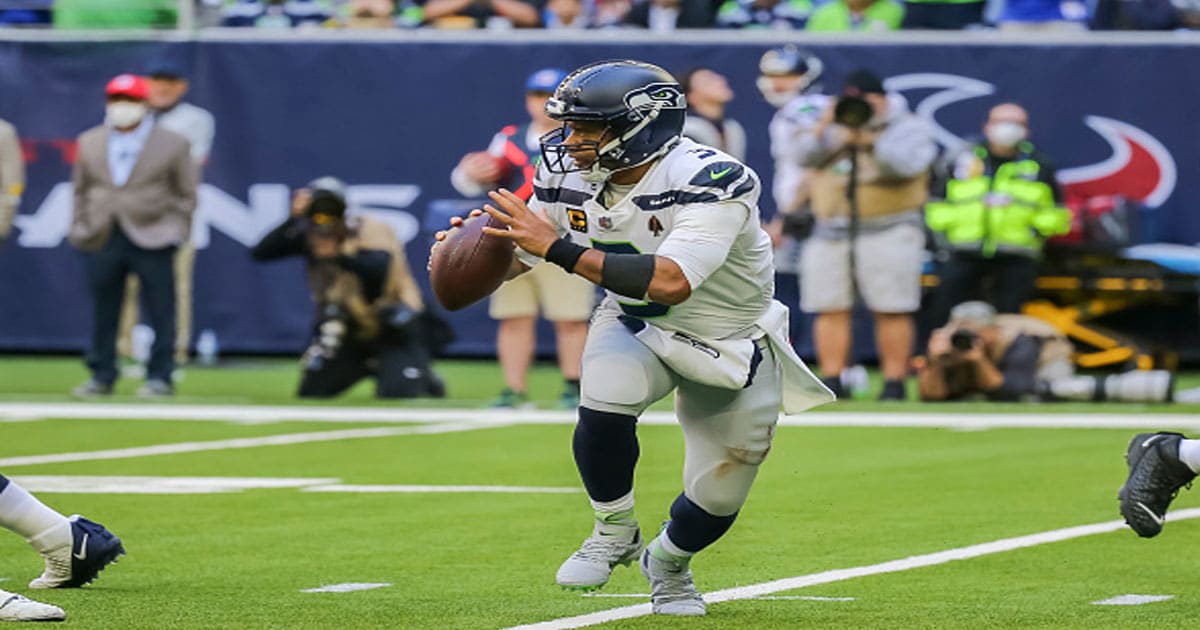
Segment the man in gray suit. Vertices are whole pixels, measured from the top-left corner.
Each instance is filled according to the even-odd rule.
[[[9,236],[13,221],[17,212],[25,181],[25,167],[15,128],[4,120],[0,120],[0,248]]]
[[[189,141],[182,136],[154,125],[147,116],[145,79],[132,75],[119,75],[107,83],[106,123],[83,132],[78,139],[78,154],[73,173],[74,213],[68,238],[73,245],[85,253],[88,280],[94,300],[94,328],[86,362],[92,373],[91,379],[73,390],[74,395],[85,397],[110,395],[117,377],[116,335],[126,276],[133,272],[141,281],[144,307],[155,334],[145,383],[137,392],[142,397],[172,396],[173,349],[175,342],[175,284],[172,257],[188,234],[196,202],[197,168],[191,157]]]

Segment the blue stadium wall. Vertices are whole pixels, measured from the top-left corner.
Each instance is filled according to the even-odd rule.
[[[544,66],[572,67],[604,58],[635,57],[678,71],[702,64],[727,75],[737,95],[730,112],[749,132],[749,160],[770,191],[771,167],[766,128],[772,113],[754,87],[757,58],[775,40],[690,37],[675,43],[594,39],[586,42],[490,39],[485,35],[469,39],[248,41],[226,37],[93,41],[0,40],[0,116],[18,126],[28,162],[29,183],[18,221],[18,234],[0,253],[0,351],[73,350],[84,347],[91,315],[81,258],[63,239],[70,214],[70,175],[74,136],[102,120],[104,82],[117,73],[139,71],[152,58],[169,56],[191,69],[193,102],[215,113],[218,131],[205,177],[194,237],[200,247],[196,268],[194,330],[214,329],[224,351],[299,352],[306,340],[311,310],[299,261],[259,265],[251,261],[247,247],[286,215],[288,189],[323,174],[336,174],[352,184],[352,204],[389,220],[407,240],[409,262],[421,282],[430,234],[446,220],[440,200],[456,198],[447,176],[463,152],[482,149],[501,126],[524,119],[521,85],[529,71]],[[1031,112],[1033,140],[1055,157],[1066,178],[1082,191],[1125,192],[1152,207],[1154,241],[1200,243],[1200,215],[1191,207],[1200,194],[1200,116],[1200,82],[1184,79],[1200,60],[1200,45],[1162,40],[1105,41],[1087,37],[1054,43],[987,41],[978,44],[961,36],[944,41],[868,42],[825,39],[801,42],[826,60],[825,84],[836,87],[840,75],[859,66],[875,69],[908,98],[915,111],[936,123],[941,143],[977,133],[988,107],[1002,100],[1022,101]],[[494,328],[482,304],[448,316],[459,334],[451,354],[491,355]],[[793,335],[802,349],[808,349],[807,329]],[[768,191],[762,202],[766,215],[774,212]],[[541,351],[550,350],[550,335],[542,334]]]

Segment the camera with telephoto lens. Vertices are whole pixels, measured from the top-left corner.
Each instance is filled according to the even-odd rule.
[[[963,352],[970,351],[974,346],[978,338],[978,334],[973,331],[965,329],[958,329],[951,334],[950,341],[951,346],[954,350]]]
[[[836,103],[834,110],[834,121],[838,124],[854,129],[860,128],[867,124],[875,114],[873,108],[867,100],[859,96],[851,95],[842,95]]]

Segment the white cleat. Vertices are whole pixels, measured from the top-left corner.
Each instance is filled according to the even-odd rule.
[[[706,614],[706,604],[694,584],[692,573],[688,567],[658,559],[647,548],[642,554],[640,563],[641,571],[651,584],[652,607],[655,614],[678,616],[702,616]]]
[[[612,571],[618,564],[628,566],[639,556],[643,548],[643,542],[638,527],[627,532],[615,533],[604,533],[596,531],[584,541],[579,550],[573,553],[560,567],[556,575],[556,582],[561,586],[568,589],[593,590],[603,587],[608,581]]]
[[[66,616],[62,609],[55,606],[31,600],[21,595],[0,590],[0,621],[64,621]]]

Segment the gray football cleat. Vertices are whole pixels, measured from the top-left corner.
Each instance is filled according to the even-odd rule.
[[[611,531],[616,528],[603,528],[598,525],[592,535],[585,539],[580,548],[569,557],[559,568],[556,575],[556,582],[564,588],[582,590],[594,590],[603,587],[608,581],[612,571],[618,565],[629,566],[638,556],[644,547],[640,531],[637,527],[623,531]]]
[[[1165,522],[1167,509],[1181,488],[1190,484],[1197,475],[1178,458],[1179,446],[1184,436],[1178,433],[1160,432],[1137,434],[1130,443],[1126,456],[1129,469],[1129,476],[1119,492],[1120,512],[1130,526],[1139,536],[1149,538],[1160,533]]]
[[[706,604],[694,584],[692,573],[688,567],[657,558],[651,553],[649,548],[642,552],[640,564],[641,571],[651,584],[652,609],[655,614],[678,616],[702,616],[706,614]]]
[[[0,590],[0,621],[65,621],[65,613],[61,608],[29,599],[21,595]]]

